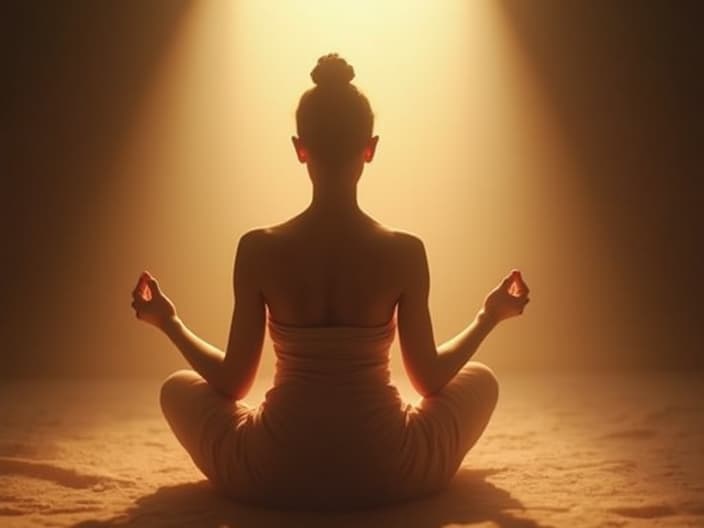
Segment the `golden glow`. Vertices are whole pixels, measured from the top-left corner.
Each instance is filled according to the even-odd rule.
[[[375,132],[381,136],[375,161],[366,167],[358,192],[362,207],[384,223],[419,234],[426,242],[433,273],[431,299],[437,339],[447,339],[468,323],[484,292],[477,284],[473,301],[468,301],[476,268],[470,261],[474,249],[467,242],[483,229],[478,221],[471,228],[463,219],[473,207],[471,189],[475,187],[478,173],[471,163],[479,161],[480,140],[490,119],[489,105],[472,101],[491,100],[497,65],[492,34],[497,20],[490,3],[444,2],[299,2],[278,3],[276,9],[261,3],[240,4],[235,45],[238,66],[242,80],[236,113],[242,116],[242,180],[238,188],[252,197],[254,224],[264,224],[293,215],[307,204],[311,190],[304,168],[296,164],[287,139],[295,131],[294,110],[302,91],[312,86],[309,74],[319,56],[335,50],[355,66],[356,83],[369,97],[376,115]],[[396,342],[393,353],[396,378],[403,379]],[[504,270],[497,270],[483,286],[491,286]],[[491,182],[498,192],[511,190],[500,182]],[[247,177],[255,171],[266,176],[260,180]],[[452,255],[467,255],[464,264]]]
[[[238,237],[250,228],[281,222],[306,207],[312,189],[303,165],[298,164],[289,137],[295,133],[294,112],[301,93],[312,85],[309,74],[320,55],[337,51],[355,67],[357,85],[368,95],[376,115],[375,132],[381,137],[374,162],[366,166],[358,191],[361,207],[386,225],[416,233],[425,241],[431,268],[431,310],[438,344],[454,336],[471,321],[486,294],[510,268],[520,267],[534,294],[524,317],[509,322],[488,339],[477,357],[496,368],[564,363],[564,354],[582,354],[602,342],[590,334],[596,301],[575,303],[573,299],[590,295],[605,263],[580,206],[575,173],[552,110],[496,2],[489,1],[320,2],[201,2],[194,8],[143,103],[142,110],[120,169],[141,183],[135,189],[145,207],[142,215],[131,220],[142,233],[141,246],[132,248],[133,273],[146,267],[156,275],[189,326],[213,343],[224,347],[232,305],[231,279],[233,254]],[[183,364],[176,351],[144,356],[146,370],[166,372]],[[142,351],[149,333],[152,348],[169,348],[155,331],[143,328],[134,339]],[[273,369],[271,343],[267,336],[260,376],[270,376]],[[398,356],[398,340],[393,348],[394,378],[405,378]]]

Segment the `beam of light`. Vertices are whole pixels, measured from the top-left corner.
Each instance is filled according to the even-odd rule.
[[[144,207],[133,219],[145,243],[131,259],[135,269],[150,265],[176,303],[183,318],[205,338],[224,347],[232,305],[231,277],[233,253],[238,237],[252,227],[275,224],[299,212],[310,200],[311,186],[304,167],[297,163],[289,138],[295,131],[294,111],[301,93],[312,85],[309,74],[319,56],[338,51],[356,68],[356,83],[369,97],[376,115],[375,132],[381,137],[375,162],[367,166],[360,182],[359,199],[364,210],[389,226],[417,233],[425,242],[431,265],[431,306],[437,343],[450,339],[472,320],[486,293],[513,267],[521,268],[536,297],[523,319],[510,321],[486,342],[477,358],[499,368],[566,363],[565,355],[576,355],[578,318],[569,316],[574,303],[561,292],[581,292],[574,275],[589,265],[579,259],[593,245],[588,232],[570,217],[580,206],[554,184],[557,175],[571,172],[555,120],[493,2],[437,2],[240,2],[199,4],[155,82],[123,164],[124,171],[140,173],[146,182],[139,195]],[[160,372],[183,365],[176,354],[141,361]],[[264,378],[273,372],[273,356],[268,335],[260,373]],[[404,379],[397,341],[392,349],[394,378]],[[153,348],[166,348],[155,335]],[[588,309],[580,305],[577,316]],[[556,310],[563,318],[555,323]]]
[[[523,77],[502,18],[491,2],[287,2],[274,9],[264,4],[240,4],[233,16],[238,22],[233,54],[241,77],[235,102],[241,141],[240,171],[232,185],[251,198],[250,218],[254,224],[264,224],[293,215],[307,203],[311,191],[304,171],[295,164],[287,139],[294,130],[294,109],[301,92],[312,84],[308,75],[318,56],[335,50],[356,67],[356,83],[370,98],[377,117],[375,129],[381,138],[376,160],[366,168],[358,189],[360,202],[372,215],[395,227],[417,233],[425,240],[431,267],[431,309],[438,343],[450,338],[468,324],[489,289],[512,267],[522,267],[527,276],[548,284],[549,270],[541,277],[541,265],[550,260],[541,255],[544,244],[552,256],[550,241],[536,234],[545,224],[535,218],[545,214],[540,208],[551,201],[542,195],[541,179],[528,183],[533,173],[526,174],[526,159],[532,161],[526,131],[545,135],[551,131],[550,114],[541,116],[535,92],[522,93]],[[518,348],[528,324],[512,322],[514,332],[498,332],[498,338],[479,357],[493,364],[538,363],[545,360],[546,343],[555,343],[544,332],[534,331],[531,337],[539,342],[531,351]],[[549,313],[539,308],[532,315],[538,328]],[[403,380],[396,342],[394,377]]]
[[[310,199],[311,186],[304,168],[295,161],[289,138],[295,131],[294,111],[300,94],[312,85],[309,74],[319,56],[335,50],[355,66],[357,85],[370,97],[376,116],[376,131],[382,138],[375,162],[366,168],[358,196],[363,207],[382,221],[423,235],[434,258],[433,271],[444,272],[443,255],[457,240],[466,237],[466,228],[456,220],[465,205],[452,199],[460,185],[466,194],[467,181],[472,179],[467,137],[468,96],[472,76],[466,64],[479,61],[484,69],[492,69],[492,61],[485,56],[492,48],[486,38],[487,6],[483,4],[471,9],[462,1],[433,4],[425,2],[282,2],[275,5],[241,2],[200,4],[162,70],[134,136],[133,148],[126,158],[126,170],[138,170],[153,180],[140,194],[153,207],[143,235],[156,241],[142,250],[182,307],[186,319],[205,336],[223,344],[232,300],[229,286],[233,251],[238,236],[251,227],[279,222],[297,213]],[[440,335],[449,333],[467,320],[439,317]],[[432,296],[442,298],[457,286],[437,278]],[[263,360],[261,373],[271,373],[273,365],[270,355]],[[422,222],[416,213],[420,206],[429,211]]]

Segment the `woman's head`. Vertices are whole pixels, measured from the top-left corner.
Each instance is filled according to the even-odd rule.
[[[372,136],[374,116],[367,97],[351,82],[355,76],[353,67],[335,53],[322,56],[311,73],[311,77],[316,86],[306,91],[301,97],[296,113],[296,118],[298,138],[293,138],[300,161],[307,161],[308,156],[321,166],[330,169],[336,169],[364,155],[364,161],[371,161],[376,141]]]

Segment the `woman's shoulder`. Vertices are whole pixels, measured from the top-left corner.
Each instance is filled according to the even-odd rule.
[[[423,247],[423,243],[420,237],[416,234],[408,230],[394,227],[372,219],[369,225],[368,234],[386,244],[390,244],[396,246],[400,249],[405,248],[411,251]],[[278,224],[256,227],[249,230],[242,235],[241,240],[252,245],[260,245],[277,241],[284,241],[289,238],[297,235],[301,229],[294,221],[289,220]]]
[[[284,222],[280,224],[260,226],[249,229],[241,235],[238,244],[241,248],[243,246],[251,248],[252,252],[260,254],[269,252],[273,248],[280,247],[282,243],[286,247],[286,241],[290,238],[291,230]]]
[[[268,227],[258,227],[250,229],[240,236],[239,241],[239,245],[258,245],[265,239],[269,236]]]
[[[379,224],[380,232],[398,244],[404,247],[412,247],[424,244],[423,243],[420,237],[416,234],[405,229],[401,229]]]

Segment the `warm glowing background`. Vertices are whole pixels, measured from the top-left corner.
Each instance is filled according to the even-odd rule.
[[[497,368],[702,367],[702,223],[698,208],[701,201],[701,82],[696,83],[695,18],[662,2],[633,10],[636,4],[494,1],[320,2],[124,2],[20,3],[11,27],[2,138],[4,244],[1,324],[5,376],[164,376],[185,363],[162,335],[133,319],[129,294],[141,269],[153,271],[191,329],[218,346],[224,346],[232,308],[231,273],[236,240],[250,228],[281,222],[307,206],[312,188],[303,167],[297,164],[290,144],[298,95],[312,84],[308,74],[320,55],[336,50],[355,66],[358,86],[369,96],[377,117],[375,132],[381,136],[377,157],[362,177],[359,193],[361,207],[383,223],[418,234],[425,241],[431,268],[431,309],[438,343],[455,335],[470,321],[487,291],[513,266],[522,269],[533,294],[524,318],[508,322],[489,338],[477,358]],[[273,359],[268,336],[260,373],[271,374]],[[395,375],[402,376],[397,343],[393,347]]]

